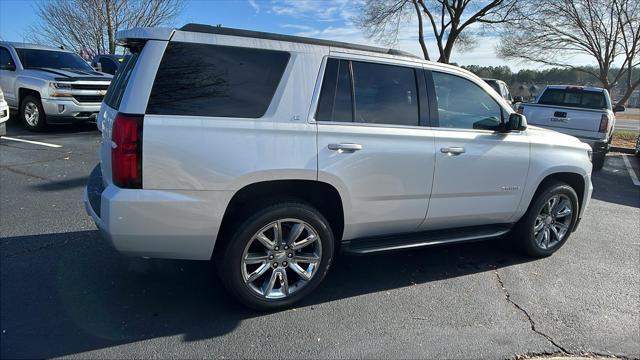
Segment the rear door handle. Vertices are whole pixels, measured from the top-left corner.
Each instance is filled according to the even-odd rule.
[[[450,155],[459,155],[465,153],[465,148],[463,147],[445,147],[440,149],[441,153],[444,153]]]
[[[345,152],[354,152],[362,149],[364,147],[360,144],[352,143],[340,143],[338,144],[329,144],[328,147],[331,150],[335,150]]]

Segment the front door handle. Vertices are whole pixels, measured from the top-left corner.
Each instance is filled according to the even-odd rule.
[[[465,153],[465,148],[463,147],[445,147],[440,149],[441,153],[445,153],[445,154],[454,156],[459,155]]]
[[[337,144],[329,144],[328,147],[331,150],[335,150],[343,152],[353,152],[363,149],[362,145],[354,143],[341,143]]]

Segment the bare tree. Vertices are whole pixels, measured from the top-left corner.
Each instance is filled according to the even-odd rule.
[[[134,27],[150,27],[170,24],[183,9],[183,0],[43,0],[36,5],[34,10],[39,19],[39,23],[31,27],[28,37],[31,41],[42,43],[48,43],[64,47],[89,57],[99,53],[105,53],[116,54],[116,42],[115,35],[118,30]]]
[[[499,53],[505,58],[575,69],[589,73],[599,79],[603,87],[610,90],[628,73],[627,91],[623,98],[625,102],[640,82],[631,78],[634,67],[638,66],[640,42],[640,30],[639,7],[635,0],[540,0],[534,4],[529,4],[528,15],[507,25],[501,39]],[[597,62],[597,68],[583,67],[574,64],[577,55],[589,55]]]
[[[356,19],[356,23],[363,29],[368,36],[386,44],[392,44],[396,43],[401,32],[405,30],[404,25],[416,16],[418,21],[418,37],[425,59],[430,60],[425,42],[423,18],[427,18],[437,45],[439,62],[449,63],[454,46],[473,46],[476,34],[470,30],[475,25],[490,26],[494,26],[519,19],[524,12],[516,11],[517,5],[525,0],[389,0],[371,0],[361,5],[361,15]]]

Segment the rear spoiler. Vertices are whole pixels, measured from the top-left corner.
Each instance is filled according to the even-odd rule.
[[[141,47],[147,40],[160,40],[169,41],[176,29],[168,28],[146,27],[138,27],[130,29],[117,31],[116,36],[116,41],[118,45],[129,48]]]

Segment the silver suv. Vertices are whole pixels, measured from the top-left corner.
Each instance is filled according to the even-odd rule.
[[[118,72],[97,119],[102,134],[101,163],[91,174],[84,205],[103,234],[120,252],[134,256],[200,260],[214,260],[228,290],[248,307],[270,309],[292,305],[315,289],[325,276],[337,251],[365,254],[500,237],[512,231],[511,241],[532,257],[548,256],[560,248],[576,228],[592,194],[590,148],[575,138],[552,131],[531,127],[483,80],[457,67],[428,62],[399,51],[314,39],[191,24],[179,29],[135,29],[118,33],[119,38],[134,54]]]
[[[19,111],[19,116],[28,129],[36,131],[46,130],[47,124],[81,122],[95,119],[112,77],[111,75],[97,72],[78,55],[68,51],[39,45],[7,42],[0,42],[0,84],[9,107]]]

